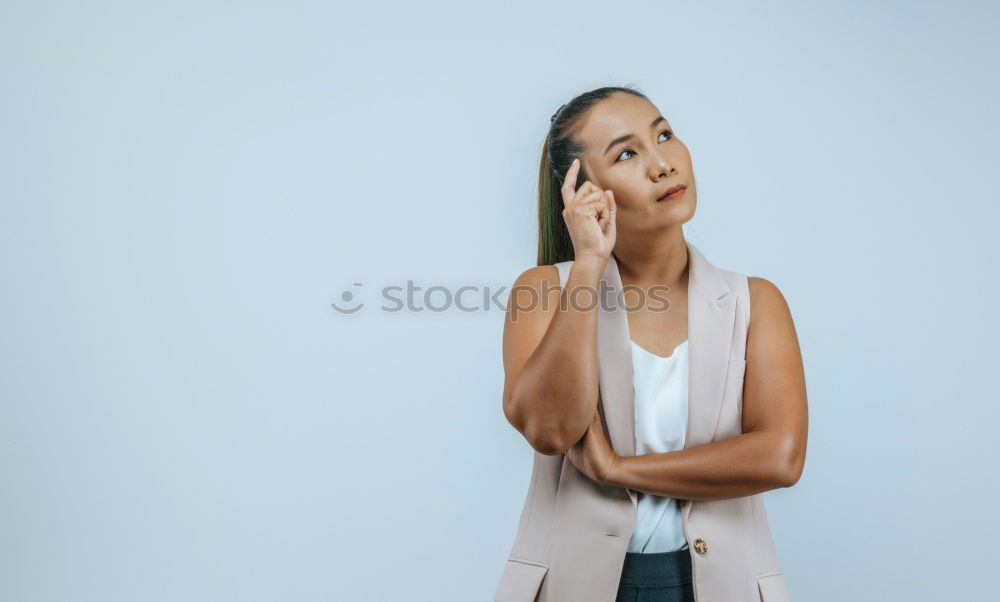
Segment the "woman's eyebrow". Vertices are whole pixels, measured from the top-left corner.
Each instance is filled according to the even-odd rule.
[[[606,149],[603,154],[606,155],[611,149],[611,148],[620,143],[634,138],[634,134],[630,133],[616,138],[611,141]],[[665,118],[661,115],[660,115],[650,124],[649,129],[654,127],[661,122],[666,122]]]

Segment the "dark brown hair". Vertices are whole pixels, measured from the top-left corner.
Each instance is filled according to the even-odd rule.
[[[548,265],[574,259],[574,251],[571,239],[562,214],[564,206],[560,188],[564,177],[574,158],[581,158],[586,146],[576,136],[586,114],[595,104],[615,93],[627,93],[649,100],[645,94],[633,88],[612,86],[598,88],[578,95],[560,107],[551,117],[551,124],[542,149],[538,188],[539,192],[538,217],[539,221],[537,265]],[[588,178],[581,166],[577,180],[577,187],[583,184]]]

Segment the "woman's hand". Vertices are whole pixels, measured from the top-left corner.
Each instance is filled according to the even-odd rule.
[[[561,190],[564,207],[562,214],[570,235],[574,249],[575,259],[594,257],[607,261],[614,247],[616,236],[616,205],[612,190],[602,190],[588,179],[577,191],[576,185],[580,167],[580,160],[576,158],[567,171]]]
[[[566,452],[566,456],[576,468],[593,480],[600,483],[606,483],[614,472],[618,458],[614,452],[604,432],[604,425],[599,412],[595,412],[594,419],[583,437]]]

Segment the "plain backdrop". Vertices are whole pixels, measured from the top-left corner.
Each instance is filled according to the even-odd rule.
[[[535,261],[537,168],[550,114],[577,93],[604,85],[633,85],[650,96],[691,150],[700,199],[685,233],[715,265],[772,280],[793,311],[807,373],[810,425],[806,470],[797,485],[765,494],[779,558],[793,601],[995,600],[998,297],[998,7],[989,2],[552,2],[4,2],[0,9],[0,599],[8,602],[490,600],[514,537],[531,470],[532,451],[501,413],[503,309],[383,312],[377,291],[387,285],[506,287]],[[333,310],[346,292],[366,304],[353,315]]]

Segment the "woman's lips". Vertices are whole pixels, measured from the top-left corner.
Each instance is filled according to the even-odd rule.
[[[659,201],[671,200],[679,197],[683,195],[687,188],[683,186],[677,190],[670,194],[660,198]]]

